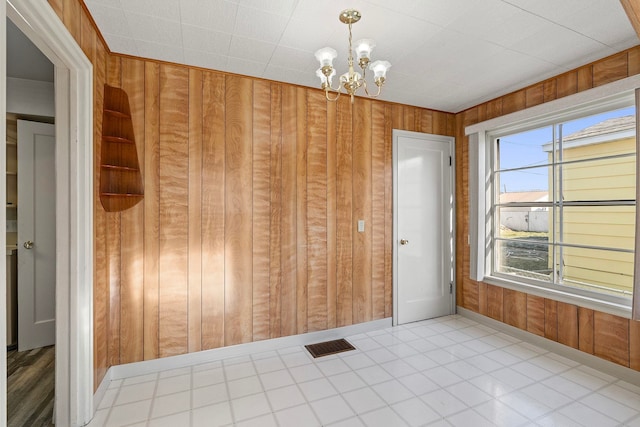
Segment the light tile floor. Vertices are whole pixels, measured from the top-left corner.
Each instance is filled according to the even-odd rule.
[[[315,360],[300,346],[147,375],[112,381],[90,427],[134,426],[141,427],[259,426],[300,427],[327,426],[343,427],[458,426],[464,427],[501,426],[640,426],[640,387],[603,373],[460,316],[450,316],[348,337],[357,350],[320,358]]]

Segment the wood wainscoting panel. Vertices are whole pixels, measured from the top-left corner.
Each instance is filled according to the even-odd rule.
[[[296,88],[296,163],[297,167],[296,186],[297,193],[296,198],[297,208],[296,226],[297,246],[296,250],[297,272],[296,294],[297,310],[296,333],[300,334],[308,332],[308,269],[307,198],[307,154],[307,90],[300,88]]]
[[[630,356],[629,347],[629,320],[621,317],[596,311],[594,314],[594,355],[624,366],[629,367],[629,360]]]
[[[202,161],[203,165],[202,176],[202,248],[203,266],[202,275],[202,349],[210,349],[224,346],[225,316],[225,199],[226,182],[225,177],[226,164],[225,143],[225,114],[225,76],[219,73],[205,72],[203,76],[203,134]]]
[[[203,74],[201,70],[190,69],[189,74],[189,105],[188,109],[189,119],[188,150],[189,157],[188,162],[188,299],[188,352],[202,351],[202,214],[202,173],[203,165],[202,161],[203,145]]]
[[[552,340],[557,341],[558,333],[557,301],[548,299],[545,299],[545,337]]]
[[[323,330],[327,329],[327,183],[327,103],[322,92],[309,92],[307,99],[307,233],[308,244],[307,261],[308,282],[307,286],[308,308],[308,332]]]
[[[370,227],[372,248],[371,253],[371,278],[372,300],[372,319],[381,319],[385,317],[385,248],[386,244],[385,239],[385,148],[385,105],[376,102],[372,107],[371,123],[372,127],[371,170],[371,220]],[[421,116],[421,112],[417,111],[417,117]]]
[[[160,69],[160,91],[159,144],[160,163],[159,170],[159,298],[159,356],[164,357],[186,353],[188,349],[188,286],[189,256],[188,238],[189,234],[188,221],[188,197],[189,171],[188,167],[189,149],[188,140],[189,124],[188,115],[189,73],[187,69],[177,66],[161,64]]]
[[[371,167],[372,135],[371,128],[372,106],[370,100],[356,98],[353,108],[353,119],[354,123],[352,156],[353,156],[353,251],[353,322],[358,324],[372,319],[371,258],[372,227],[371,204]],[[364,220],[365,227],[364,232],[358,232],[357,224],[358,220]]]
[[[527,331],[540,336],[545,336],[545,298],[536,296],[527,293]]]
[[[296,334],[297,328],[297,196],[297,88],[287,85],[282,85],[282,138],[281,145],[282,156],[281,199],[282,203],[281,210],[282,227],[281,232],[281,268],[280,329],[271,333],[286,336]]]
[[[503,321],[503,313],[504,301],[503,297],[504,293],[504,288],[497,286],[490,285],[486,285],[486,315],[496,320]]]
[[[574,348],[579,348],[579,332],[578,311],[578,307],[574,305],[561,302],[558,302],[557,310],[558,326],[558,335],[557,340],[561,343]]]
[[[630,369],[640,370],[640,321],[630,320],[629,340],[630,340],[629,346],[630,346]]]
[[[590,309],[579,307],[578,310],[578,348],[582,351],[590,354],[594,354],[594,311]]]
[[[158,359],[159,353],[159,312],[159,228],[160,208],[159,204],[160,196],[160,115],[160,65],[152,62],[145,62],[145,96],[144,115],[145,119],[144,136],[145,143],[144,160],[144,179],[145,197],[143,201],[144,211],[144,294],[143,303],[144,331],[144,360]]]
[[[283,228],[291,227],[291,223],[283,222],[282,140],[282,128],[283,124],[282,113],[282,85],[275,83],[270,83],[271,100],[270,111],[271,128],[270,143],[271,147],[270,164],[270,250],[270,261],[269,278],[270,282],[269,301],[269,337],[274,338],[282,336],[282,303],[283,257],[282,246]]]
[[[127,363],[140,361],[144,359],[144,313],[139,307],[139,302],[144,299],[144,268],[144,198],[142,202],[137,204],[121,213],[121,315],[121,363]],[[145,94],[136,88],[144,87],[145,75],[145,67],[142,61],[123,58],[121,64],[122,88],[128,95],[129,107],[131,111],[145,112]],[[135,150],[137,154],[137,162],[140,169],[140,185],[144,174],[144,162],[139,160],[144,159],[145,147],[145,118],[143,114],[136,114],[131,116],[131,121],[135,138]]]
[[[337,103],[337,136],[336,159],[337,165],[336,188],[337,208],[336,241],[337,297],[337,327],[353,325],[353,242],[352,238],[353,234],[353,143],[352,122],[353,118],[351,105],[348,97],[341,97]]]
[[[606,58],[602,60],[598,61],[593,64],[593,86],[596,87],[615,81],[628,77],[628,53],[624,51]]]
[[[504,309],[504,322],[512,326],[525,330],[527,329],[527,294],[517,291],[508,289],[504,289],[503,303]]]
[[[253,180],[252,168],[253,90],[253,80],[238,76],[226,76],[225,105],[226,109],[225,138],[225,157],[226,161],[225,176],[225,288],[224,296],[225,306],[225,326],[224,339],[225,345],[233,345],[252,341],[253,324],[252,289],[253,268],[252,255],[253,230],[252,226]]]
[[[271,92],[270,83],[265,81],[256,81],[253,85],[253,176],[252,180],[253,202],[252,214],[253,230],[253,275],[252,279],[253,287],[253,340],[262,340],[270,338],[270,260],[271,222],[271,189],[270,185],[271,163]]]

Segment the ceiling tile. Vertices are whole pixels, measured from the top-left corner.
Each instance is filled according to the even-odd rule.
[[[198,27],[187,25],[182,25],[182,31],[183,43],[186,49],[221,55],[228,55],[230,46],[232,35],[228,33],[223,33],[209,30]]]
[[[221,70],[226,68],[228,57],[225,55],[220,55],[206,52],[191,50],[185,50],[184,53],[185,63],[188,65],[216,70]]]
[[[266,68],[266,64],[244,59],[238,58],[228,57],[227,68],[229,72],[249,76],[262,77],[263,73]]]
[[[223,0],[180,0],[180,6],[182,23],[220,32],[233,33],[235,25],[238,4]]]
[[[123,37],[130,37],[131,33],[126,16],[119,4],[117,8],[109,7],[99,3],[93,2],[86,5],[90,8],[91,14],[96,23],[101,29],[103,33],[116,34]]]
[[[130,12],[126,12],[126,16],[130,26],[132,38],[148,42],[181,48],[183,45],[182,36],[182,32],[180,24],[176,22]]]
[[[281,68],[298,70],[304,72],[315,72],[315,70],[319,65],[312,52],[289,48],[287,47],[280,46],[275,49],[271,58],[270,63]]]
[[[162,18],[167,20],[180,21],[180,6],[178,2],[174,0],[126,0],[121,3],[124,11],[131,12]]]
[[[239,5],[234,34],[245,37],[272,43],[276,43],[280,40],[288,22],[288,17],[246,7]]]
[[[135,40],[131,38],[125,37],[121,37],[120,35],[108,34],[104,34],[105,39],[108,44],[111,51],[113,52],[125,54],[130,55],[139,56],[139,54]]]
[[[276,46],[275,44],[233,35],[231,42],[229,53],[229,57],[242,58],[251,58],[254,62],[267,63],[271,58]]]
[[[164,45],[156,43],[140,40],[136,40],[138,51],[142,57],[175,63],[184,63],[184,53],[183,49],[173,46]]]
[[[268,2],[263,0],[238,0],[237,3],[244,6],[268,12],[287,16],[291,15],[297,6],[298,0],[269,0]]]

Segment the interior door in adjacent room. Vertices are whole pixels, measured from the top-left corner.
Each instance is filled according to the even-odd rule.
[[[22,351],[55,344],[56,242],[56,234],[55,211],[56,207],[55,186],[55,127],[51,124],[18,120],[18,350]]]
[[[454,313],[453,241],[454,200],[453,195],[453,156],[454,138],[420,133],[394,130],[393,137],[394,219],[394,299],[393,324],[402,324]]]

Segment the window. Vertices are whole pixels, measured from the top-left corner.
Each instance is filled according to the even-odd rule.
[[[528,130],[490,133],[492,167],[491,178],[491,240],[493,248],[488,261],[493,275],[573,292],[612,300],[629,299],[633,291],[633,273],[635,222],[635,186],[636,178],[635,107],[629,106],[568,120],[555,120]]]
[[[636,230],[636,100],[640,95],[640,75],[629,78],[520,111],[468,126],[464,131],[469,137],[469,207],[470,277],[475,280],[625,316],[629,316],[633,295],[640,305],[639,290],[634,277]]]

